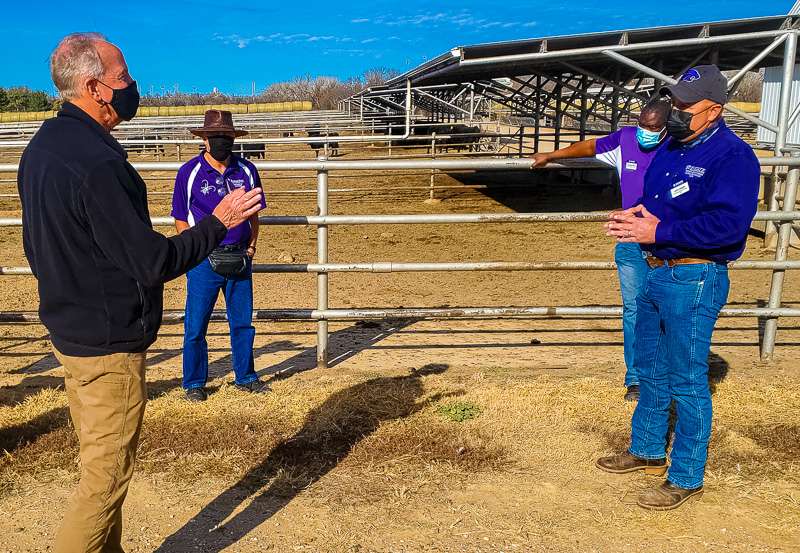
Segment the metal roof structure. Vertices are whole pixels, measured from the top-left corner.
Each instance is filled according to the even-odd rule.
[[[367,89],[343,101],[341,107],[352,113],[356,108],[362,117],[397,118],[402,114],[407,84],[411,84],[415,108],[423,113],[417,117],[438,121],[486,119],[500,106],[513,120],[534,126],[536,148],[540,138],[540,126],[553,130],[555,146],[559,146],[563,129],[575,129],[579,138],[610,131],[633,121],[641,107],[659,86],[672,82],[692,66],[703,63],[715,63],[724,71],[736,71],[729,79],[729,91],[734,92],[748,72],[765,67],[784,65],[790,43],[794,45],[800,24],[800,15],[777,16],[565,36],[546,37],[457,47],[389,81],[384,85]],[[752,133],[759,124],[775,132],[779,122],[765,122],[732,106],[725,106],[735,121],[746,124]]]
[[[609,78],[616,78],[617,64],[611,63],[607,51],[617,52],[643,64],[656,66],[662,72],[675,75],[703,60],[714,62],[723,70],[735,70],[741,68],[763,49],[788,30],[798,28],[800,18],[793,16],[774,16],[758,18],[562,36],[558,36],[490,43],[457,47],[389,81],[387,85],[391,87],[410,78],[415,86],[449,83],[459,83],[480,79],[529,75],[533,73],[560,74],[575,67]],[[760,66],[781,65],[782,54],[773,50],[762,61]],[[631,78],[636,71],[628,66],[621,76]]]

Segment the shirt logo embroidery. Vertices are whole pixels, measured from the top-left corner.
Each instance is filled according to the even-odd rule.
[[[703,176],[707,170],[705,168],[693,166],[688,164],[685,169],[685,174],[690,177],[694,177],[698,178]]]
[[[217,194],[221,197],[225,196],[227,192],[227,189],[223,187],[221,187],[217,189]]]
[[[245,185],[244,184],[244,179],[230,179],[229,177],[228,182],[232,187],[236,188],[240,188]]]
[[[211,191],[215,189],[215,187],[209,184],[207,180],[203,180],[201,184],[202,184],[200,190],[204,195],[208,195]]]
[[[625,166],[626,170],[635,171],[637,170],[638,166],[637,162],[634,160],[630,160],[628,161],[627,161]]]
[[[694,69],[690,69],[681,77],[681,81],[688,82],[692,82],[700,79],[701,77],[700,73]]]

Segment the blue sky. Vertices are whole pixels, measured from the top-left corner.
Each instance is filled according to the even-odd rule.
[[[725,0],[650,2],[621,0],[525,1],[520,0],[440,2],[428,0],[383,1],[317,1],[179,0],[160,2],[87,1],[68,4],[51,0],[40,0],[34,4],[6,1],[0,21],[0,40],[5,42],[0,60],[0,86],[24,85],[52,92],[47,63],[49,53],[61,36],[74,31],[100,31],[124,50],[132,74],[143,92],[159,92],[179,86],[181,91],[209,92],[215,86],[225,93],[249,93],[253,80],[259,90],[271,83],[304,74],[346,77],[377,66],[406,70],[455,46],[494,41],[782,14],[788,12],[793,0]]]

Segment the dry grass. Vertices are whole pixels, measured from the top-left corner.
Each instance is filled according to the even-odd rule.
[[[619,408],[619,389],[603,380],[588,377],[568,383],[547,376],[500,385],[477,372],[464,386],[462,376],[408,374],[381,376],[357,374],[278,382],[268,396],[249,396],[225,384],[202,405],[186,403],[178,389],[150,401],[140,445],[139,469],[190,481],[201,475],[215,477],[242,476],[272,455],[274,464],[312,472],[331,463],[354,470],[382,465],[440,465],[465,471],[498,470],[524,467],[543,457],[542,440],[551,446],[546,455],[581,462],[589,453],[625,448],[631,407]],[[731,382],[720,385],[715,396],[715,422],[709,469],[753,478],[766,475],[794,479],[800,447],[800,401],[791,380],[761,384]],[[4,482],[13,482],[15,475],[33,474],[46,479],[48,471],[74,470],[77,445],[67,413],[64,392],[44,389],[16,406],[0,409],[0,435],[5,455],[0,464]],[[477,419],[458,424],[436,412],[452,396],[481,406]]]
[[[205,404],[188,404],[179,390],[168,393],[149,402],[139,450],[139,469],[147,473],[158,473],[178,481],[191,482],[201,478],[245,477],[250,485],[271,478],[277,472],[291,475],[301,488],[330,470],[346,458],[345,466],[354,469],[407,465],[411,473],[422,465],[443,465],[454,470],[473,471],[500,467],[504,453],[477,426],[447,421],[436,415],[434,406],[442,398],[463,392],[424,392],[422,381],[428,377],[419,372],[394,376],[375,376],[364,380],[355,375],[325,382],[279,382],[268,396],[252,396],[236,391],[232,386],[222,385]],[[34,476],[40,480],[76,470],[77,443],[66,409],[64,392],[46,389],[16,406],[0,410],[4,451],[9,452],[0,463],[0,472],[7,494],[15,489],[14,483]]]
[[[140,473],[179,490],[197,481],[218,482],[243,495],[284,505],[300,494],[311,504],[352,521],[364,517],[364,509],[394,510],[423,509],[437,525],[462,521],[452,528],[440,527],[439,532],[482,533],[501,543],[560,543],[578,526],[585,529],[581,544],[603,543],[605,531],[614,534],[657,528],[658,535],[680,535],[683,526],[696,524],[697,510],[687,509],[670,516],[648,514],[631,507],[637,490],[653,482],[642,477],[610,480],[592,467],[595,456],[626,446],[631,405],[620,409],[619,386],[604,378],[580,377],[568,381],[550,376],[427,366],[419,371],[382,374],[369,371],[311,372],[276,382],[270,395],[260,397],[243,394],[224,384],[202,405],[186,403],[177,389],[150,401],[140,447]],[[708,498],[698,505],[712,513],[726,505],[748,504],[767,514],[771,534],[778,543],[789,539],[800,520],[797,507],[800,400],[795,392],[797,377],[772,378],[768,383],[732,377],[716,386],[714,433],[707,476]],[[0,425],[8,453],[0,463],[0,495],[11,498],[38,483],[76,479],[76,444],[65,413],[65,393],[46,389],[15,406],[0,408]],[[456,401],[478,406],[478,417],[459,424],[441,415],[440,407]],[[370,528],[403,533],[386,521],[339,535],[341,550],[348,550],[346,544],[370,542]],[[584,500],[608,495],[609,485],[619,507],[585,509]],[[450,498],[431,513],[430,497]],[[525,485],[524,493],[507,496],[507,486]]]

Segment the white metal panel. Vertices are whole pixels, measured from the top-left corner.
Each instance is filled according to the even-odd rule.
[[[766,121],[777,125],[783,72],[783,68],[779,66],[766,68],[763,82],[760,118]],[[800,102],[800,65],[796,65],[792,85],[790,109],[790,114]],[[789,129],[786,141],[787,145],[800,145],[800,117]],[[759,126],[757,133],[757,142],[774,145],[776,136],[774,132]]]

